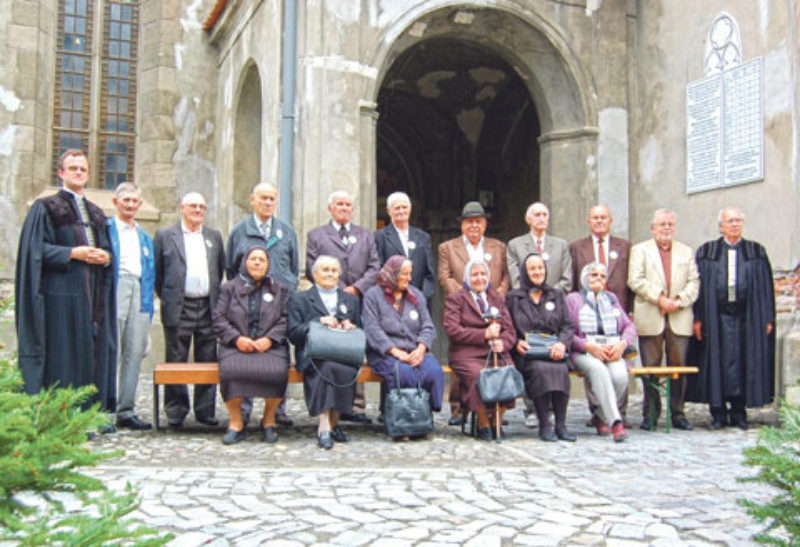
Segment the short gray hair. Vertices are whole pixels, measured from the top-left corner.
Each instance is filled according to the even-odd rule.
[[[664,215],[669,216],[676,220],[677,220],[677,216],[675,212],[669,209],[665,208],[660,208],[653,212],[653,216],[651,222],[651,226],[656,224],[657,217]]]
[[[406,193],[401,191],[397,191],[390,194],[386,199],[386,204],[387,210],[391,208],[395,203],[401,201],[406,202],[411,208],[411,202],[410,198]]]
[[[135,194],[137,198],[141,199],[141,191],[139,187],[133,182],[126,181],[119,184],[116,188],[114,192],[114,198],[119,199],[125,194]]]
[[[335,264],[341,274],[342,268],[340,262],[337,258],[330,255],[320,255],[314,262],[312,266],[312,275],[316,273],[323,265],[330,264]]]
[[[723,214],[728,211],[734,211],[738,212],[741,216],[744,221],[746,218],[745,214],[738,208],[733,206],[726,206],[719,210],[718,215],[718,224],[721,224],[723,220]]]
[[[277,193],[278,191],[277,187],[272,184],[273,183],[267,182],[260,182],[254,186],[251,192],[251,195],[255,195],[256,191],[260,189],[273,190]]]
[[[207,205],[204,196],[198,192],[192,191],[184,195],[181,201],[180,205],[193,204],[198,204]]]
[[[529,219],[532,215],[535,208],[544,208],[548,215],[550,214],[549,209],[545,203],[541,202],[533,202],[527,209],[525,215],[525,220]]]
[[[332,205],[334,201],[338,198],[344,197],[349,198],[352,202],[353,199],[346,190],[336,190],[329,195],[328,200],[328,205]]]

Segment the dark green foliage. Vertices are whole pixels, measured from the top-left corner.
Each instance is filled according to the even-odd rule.
[[[756,476],[740,479],[745,482],[757,482],[770,485],[777,491],[776,495],[765,503],[757,503],[750,500],[740,500],[741,504],[747,508],[747,512],[759,522],[767,525],[763,531],[752,538],[763,544],[786,546],[800,546],[800,408],[785,403],[779,411],[781,428],[765,427],[761,428],[757,445],[744,450],[745,464],[759,468]]]
[[[74,389],[49,389],[33,396],[22,392],[22,380],[14,360],[0,360],[0,542],[9,541],[23,545],[162,545],[171,539],[124,517],[137,509],[139,502],[136,492],[129,486],[124,494],[116,494],[108,491],[101,481],[82,473],[81,469],[121,454],[117,452],[94,452],[87,440],[87,431],[94,431],[109,418],[95,407],[85,412],[80,408],[92,393],[93,387]],[[71,505],[73,510],[66,512],[65,501]]]

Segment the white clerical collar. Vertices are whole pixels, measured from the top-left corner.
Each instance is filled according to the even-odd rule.
[[[736,242],[732,242],[728,240],[729,239],[723,237],[723,239],[728,246],[735,247],[743,240],[740,237]]]
[[[199,226],[197,230],[193,231],[189,229],[183,221],[181,221],[182,230],[184,234],[197,234],[202,232],[202,224]]]
[[[337,232],[341,229],[342,225],[338,224],[335,220],[331,220],[331,223]],[[349,232],[351,227],[351,223],[349,222],[344,225],[345,229],[345,230]]]

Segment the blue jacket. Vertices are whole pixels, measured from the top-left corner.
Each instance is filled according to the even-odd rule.
[[[155,267],[155,256],[152,238],[137,224],[137,232],[139,236],[140,246],[141,268],[140,290],[141,294],[141,306],[140,311],[149,313],[151,321],[154,311]],[[114,217],[110,217],[107,222],[110,240],[113,251],[114,274],[115,286],[117,285],[119,275],[120,253],[120,243]]]

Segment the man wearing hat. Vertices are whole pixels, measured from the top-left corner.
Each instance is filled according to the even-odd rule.
[[[462,236],[441,243],[438,248],[438,272],[439,282],[447,296],[462,287],[464,267],[470,260],[482,260],[489,265],[491,286],[504,298],[510,286],[510,279],[506,261],[506,245],[497,239],[484,237],[488,216],[480,202],[471,201],[465,205],[460,216]],[[461,425],[464,421],[460,401],[460,381],[451,381],[449,396],[451,415],[448,425]]]

